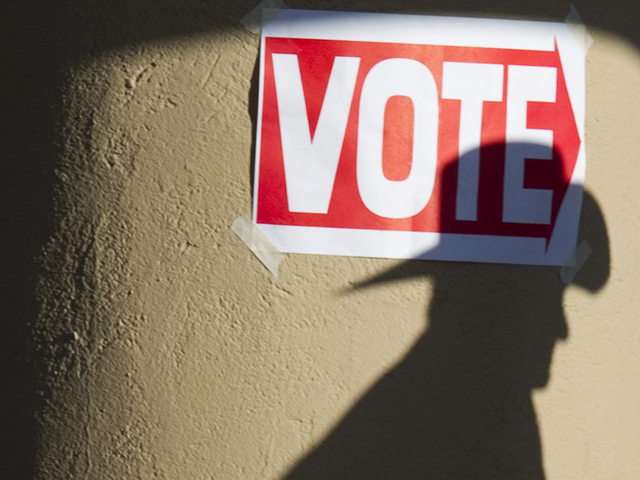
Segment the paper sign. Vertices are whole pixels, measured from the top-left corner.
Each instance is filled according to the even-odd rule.
[[[566,24],[558,23],[397,15],[284,10],[261,31],[260,82],[253,220],[281,251],[299,253],[561,265],[575,249],[585,168],[584,140],[584,53]]]

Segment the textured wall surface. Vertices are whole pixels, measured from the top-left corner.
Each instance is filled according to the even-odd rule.
[[[3,271],[0,337],[0,477],[22,479],[334,479],[441,478],[587,480],[640,479],[640,348],[639,295],[640,153],[640,14],[632,2],[579,1],[575,4],[595,40],[587,56],[587,191],[580,233],[595,250],[573,285],[564,286],[554,268],[287,255],[276,278],[267,271],[229,228],[236,218],[250,213],[253,126],[255,122],[258,39],[238,23],[255,1],[179,0],[123,0],[42,2],[27,0],[4,3],[0,73],[2,151],[0,265]],[[288,1],[289,7],[563,20],[568,4],[549,1],[351,1]]]

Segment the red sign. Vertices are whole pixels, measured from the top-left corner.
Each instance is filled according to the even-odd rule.
[[[544,244],[535,255],[523,251],[522,263],[548,263],[541,259],[546,255],[579,159],[581,139],[571,100],[556,34],[543,50],[478,46],[381,42],[263,35],[259,134],[254,217],[257,225],[388,232],[420,232],[437,236],[437,249],[431,241],[424,245],[436,252],[434,258],[510,261],[495,253],[474,258],[460,257],[443,244],[446,240],[504,238],[540,239]],[[349,254],[336,245],[327,252]],[[388,256],[406,256],[392,247]],[[312,246],[307,253],[326,253]],[[562,255],[571,253],[572,248],[563,247]],[[557,253],[551,263],[562,263]],[[281,230],[295,236],[295,229]],[[305,251],[304,246],[290,250]]]

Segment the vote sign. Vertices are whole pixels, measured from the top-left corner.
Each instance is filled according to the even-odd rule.
[[[285,10],[263,29],[260,58],[260,84],[253,219],[278,248],[286,252],[540,264],[562,264],[575,248],[584,176],[584,53],[568,27],[561,23]]]

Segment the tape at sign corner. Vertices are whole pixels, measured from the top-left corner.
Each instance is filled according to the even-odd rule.
[[[274,19],[282,9],[287,8],[283,0],[263,0],[240,20],[240,23],[250,32],[254,34],[260,34],[262,27]]]
[[[586,54],[588,50],[593,42],[593,40],[575,7],[571,3],[569,12],[565,20],[565,22],[573,34],[585,54]]]
[[[573,281],[576,275],[582,268],[593,251],[587,241],[583,240],[576,248],[576,249],[570,256],[565,263],[560,269],[559,274],[562,281],[568,285]]]
[[[262,263],[270,271],[276,276],[278,275],[278,267],[283,258],[283,254],[277,249],[269,239],[257,226],[250,218],[244,216],[236,219],[232,225],[232,229]]]

